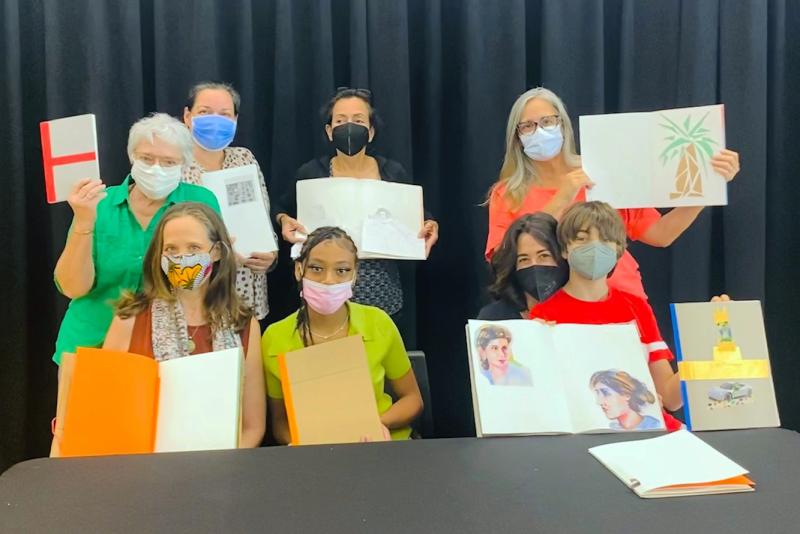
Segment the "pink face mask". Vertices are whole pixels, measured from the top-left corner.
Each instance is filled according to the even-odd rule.
[[[352,281],[330,285],[315,282],[303,277],[302,284],[302,297],[313,310],[322,315],[329,315],[337,311],[346,301],[352,297]]]

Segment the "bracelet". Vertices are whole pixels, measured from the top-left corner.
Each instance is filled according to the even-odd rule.
[[[90,235],[94,233],[94,232],[93,228],[92,230],[80,231],[76,230],[72,230],[72,232],[71,233],[79,235]]]

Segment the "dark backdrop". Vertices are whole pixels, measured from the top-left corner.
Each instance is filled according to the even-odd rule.
[[[387,126],[376,139],[376,149],[403,163],[425,190],[426,205],[441,223],[441,240],[429,260],[416,269],[416,315],[410,312],[410,344],[427,352],[437,432],[441,437],[473,433],[463,327],[485,298],[486,267],[482,259],[488,218],[480,204],[500,168],[506,117],[515,97],[530,87],[542,84],[561,94],[574,118],[587,113],[646,110],[724,102],[728,145],[741,153],[742,171],[730,188],[730,206],[705,211],[689,231],[667,251],[634,246],[654,308],[662,318],[670,301],[703,300],[724,289],[736,298],[763,299],[782,418],[786,426],[800,429],[800,401],[794,390],[800,380],[800,364],[796,362],[798,285],[794,279],[800,246],[794,211],[800,194],[793,181],[798,166],[800,58],[800,1],[752,2],[748,0],[541,0],[407,0],[138,0],[2,0],[0,11],[0,240],[2,247],[0,309],[0,469],[22,459],[47,453],[56,388],[55,369],[49,358],[66,301],[53,290],[52,273],[70,218],[69,207],[45,204],[38,126],[40,120],[90,112],[97,114],[102,174],[109,185],[119,183],[127,172],[126,137],[131,122],[154,110],[180,114],[188,86],[205,78],[231,81],[241,92],[243,101],[236,143],[251,148],[264,169],[268,187],[276,189],[303,162],[326,149],[317,111],[336,86],[370,87]],[[285,265],[269,277],[274,320],[291,311],[295,295]]]

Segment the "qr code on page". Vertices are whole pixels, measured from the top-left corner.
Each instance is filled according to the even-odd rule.
[[[230,206],[234,206],[246,203],[254,202],[256,199],[256,192],[252,181],[245,180],[241,181],[226,183],[227,204]]]

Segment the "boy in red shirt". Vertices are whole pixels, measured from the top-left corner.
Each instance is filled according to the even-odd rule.
[[[565,286],[548,299],[538,304],[532,309],[530,317],[550,322],[581,324],[608,324],[636,322],[642,342],[645,346],[649,355],[649,368],[657,391],[667,409],[674,411],[682,407],[679,376],[673,372],[670,362],[674,357],[660,334],[654,314],[647,301],[638,296],[608,287],[607,278],[626,249],[626,236],[624,224],[616,210],[604,202],[593,201],[573,205],[565,212],[557,229],[558,240],[563,254],[570,264],[570,277]],[[665,422],[669,431],[681,428],[681,422],[664,412]]]

